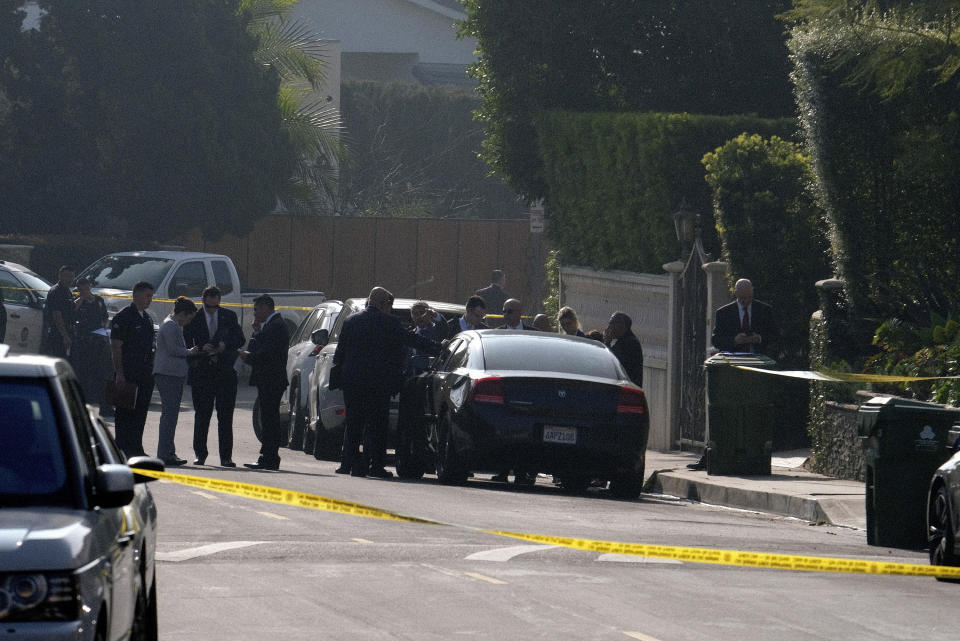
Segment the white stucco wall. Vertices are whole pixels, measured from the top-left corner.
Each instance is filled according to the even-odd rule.
[[[339,40],[344,54],[362,52],[418,53],[420,62],[435,63],[472,64],[475,60],[476,40],[457,40],[455,19],[407,0],[302,0],[293,8],[292,15],[309,20],[324,39]]]

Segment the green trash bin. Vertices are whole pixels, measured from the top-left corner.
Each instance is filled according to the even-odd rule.
[[[776,364],[774,360],[759,354],[718,354],[705,361],[706,374],[708,435],[706,468],[709,475],[769,475],[771,471],[771,459],[774,417],[775,376],[738,369],[733,366],[745,366],[772,370]]]
[[[929,403],[893,397],[876,397],[861,405],[858,412],[858,433],[861,439],[866,467],[866,520],[868,545],[920,549],[927,546],[926,519],[926,501],[929,485],[934,471],[953,455],[948,436],[949,429],[960,420],[960,410]]]

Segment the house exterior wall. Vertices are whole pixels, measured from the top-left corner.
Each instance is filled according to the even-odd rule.
[[[313,24],[321,37],[341,41],[343,54],[360,53],[417,53],[421,63],[433,63],[472,64],[476,59],[474,52],[476,41],[472,39],[457,40],[455,18],[426,7],[432,3],[419,3],[406,0],[303,0],[292,9],[292,16],[305,19]]]

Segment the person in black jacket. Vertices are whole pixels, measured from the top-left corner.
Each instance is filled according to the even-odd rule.
[[[232,457],[233,441],[233,420],[238,384],[237,373],[234,367],[238,351],[246,342],[235,312],[220,306],[222,292],[215,286],[209,286],[202,292],[202,308],[184,329],[184,337],[187,347],[199,347],[200,353],[189,368],[187,383],[192,389],[192,400],[195,413],[193,439],[196,465],[204,465],[208,454],[207,441],[209,425],[215,408],[217,413],[219,458],[222,467],[235,467]]]
[[[403,381],[403,368],[408,346],[429,355],[438,355],[441,349],[439,344],[405,329],[400,320],[392,314],[393,294],[381,287],[374,287],[368,295],[366,310],[347,319],[343,324],[334,356],[334,367],[341,367],[341,381],[346,410],[346,425],[340,466],[336,473],[388,478],[393,475],[384,468],[390,396],[399,392]],[[364,442],[362,459],[358,452],[361,438]]]
[[[534,331],[536,329],[522,321],[522,303],[519,299],[509,298],[503,304],[502,313],[504,322],[496,329],[508,329]]]
[[[246,463],[245,467],[256,469],[278,470],[280,462],[279,450],[281,429],[279,408],[282,395],[288,384],[286,373],[289,333],[281,316],[276,312],[273,298],[267,295],[262,295],[254,299],[254,332],[247,349],[238,352],[252,368],[250,384],[257,387],[262,431],[262,443],[259,460],[255,463]]]
[[[483,299],[485,307],[494,313],[503,307],[504,302],[510,297],[503,288],[505,280],[505,276],[502,270],[497,269],[492,271],[490,285],[484,288],[478,290],[474,293]]]
[[[461,331],[485,329],[490,329],[484,322],[487,307],[483,298],[477,295],[474,295],[469,297],[465,305],[465,313],[459,318],[450,319],[447,323],[447,338],[452,338]]]
[[[632,382],[642,388],[643,380],[643,352],[640,342],[632,331],[632,319],[626,313],[618,311],[613,314],[609,320],[604,335],[605,342],[620,362]]]
[[[132,303],[116,314],[111,321],[111,353],[115,374],[115,382],[121,387],[128,383],[134,383],[137,387],[133,408],[116,407],[115,440],[127,457],[145,455],[142,440],[145,424],[154,387],[153,367],[155,339],[153,320],[146,312],[152,301],[155,288],[149,283],[142,281],[135,284],[132,291]]]
[[[736,282],[734,290],[736,300],[719,308],[716,313],[714,327],[712,334],[712,343],[718,350],[726,352],[737,352],[765,354],[770,355],[778,336],[777,329],[771,305],[753,298],[754,291],[751,281],[743,278]]]

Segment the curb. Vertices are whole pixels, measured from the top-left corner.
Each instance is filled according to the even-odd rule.
[[[667,470],[654,471],[650,480],[655,491],[665,494],[704,503],[770,513],[801,519],[814,524],[829,524],[857,528],[865,527],[862,497],[849,498],[825,497],[776,492],[755,488],[739,487],[707,479],[693,478]]]

